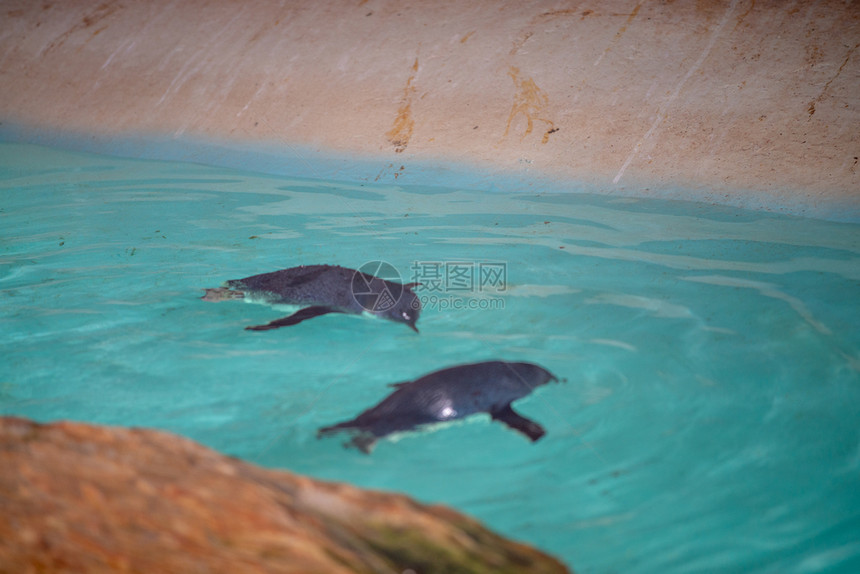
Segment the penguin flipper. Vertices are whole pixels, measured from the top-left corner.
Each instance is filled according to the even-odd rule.
[[[249,330],[260,331],[276,329],[282,327],[295,325],[303,321],[319,316],[331,313],[343,313],[344,311],[329,307],[323,306],[311,306],[299,310],[287,317],[275,320],[263,325],[249,326],[244,329]]]
[[[489,412],[493,420],[497,420],[528,437],[532,441],[536,441],[542,437],[546,431],[541,425],[516,413],[512,408],[510,402],[505,406]]]
[[[356,448],[366,455],[371,453],[377,441],[377,437],[373,433],[361,430],[354,426],[356,422],[353,420],[318,429],[317,436],[318,439],[342,431],[351,431],[351,437],[349,441],[343,443],[344,448]]]
[[[371,454],[372,451],[375,446],[377,439],[372,433],[361,433],[353,436],[349,442],[344,444],[345,448],[354,447],[358,449],[358,450],[367,455]]]

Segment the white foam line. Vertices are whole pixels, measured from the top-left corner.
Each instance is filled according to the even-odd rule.
[[[628,343],[622,341],[611,339],[593,338],[588,341],[596,344],[611,346],[627,350],[633,352],[638,352],[638,349],[634,346]]]
[[[180,78],[185,75],[186,70],[191,64],[195,55],[191,55],[181,67],[174,77],[161,97],[155,106],[161,105],[171,91],[173,87]],[[182,46],[176,46],[165,59],[165,62],[171,58],[176,53],[182,50]]]
[[[128,42],[128,38],[119,44],[119,45],[110,55],[103,64],[100,69],[103,70],[109,65],[118,52],[122,50]]]
[[[825,325],[816,319],[812,313],[802,300],[778,290],[775,285],[770,283],[717,275],[701,276],[683,277],[684,280],[715,285],[754,289],[764,296],[783,301],[789,305],[797,314],[811,326],[823,335],[831,335],[832,331]]]
[[[261,81],[261,85],[251,97],[242,109],[238,113],[237,111],[236,117],[240,117],[249,107],[254,100],[262,93],[266,86],[265,81]]]
[[[207,64],[206,59],[203,53],[205,49],[201,48],[189,56],[169,85],[161,97],[155,105],[156,107],[160,106],[171,93],[179,89],[185,82],[187,77],[195,74],[202,70],[206,69]],[[237,14],[221,27],[219,31],[214,35],[218,42],[222,42],[227,32],[234,24],[244,11],[244,6]],[[180,45],[169,54],[167,58],[170,58],[178,50],[182,50]],[[179,135],[185,131],[185,127],[181,127],[174,135]],[[197,64],[192,67],[192,63]],[[210,65],[214,65],[213,61]]]
[[[640,149],[645,141],[649,140],[659,127],[666,116],[668,108],[672,105],[679,95],[681,90],[686,82],[699,68],[707,57],[713,47],[734,10],[738,0],[733,0],[726,12],[722,20],[715,30],[706,46],[696,61],[677,85],[667,101],[658,110],[658,114],[649,130],[637,143],[621,167],[619,171],[613,180],[613,184],[617,184],[632,161],[638,154]]]

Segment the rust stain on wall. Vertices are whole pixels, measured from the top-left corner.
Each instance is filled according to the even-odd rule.
[[[629,25],[631,24],[638,14],[641,7],[641,3],[637,3],[631,13],[627,14],[628,17],[624,24],[620,27],[611,41],[604,51],[595,63],[595,66],[600,63],[604,56],[610,52],[619,41],[626,31]],[[625,14],[613,14],[613,16],[621,16]]]
[[[807,112],[810,118],[815,112],[815,104],[822,102],[827,95],[833,82],[838,78],[856,50],[860,47],[860,42],[849,48],[842,63],[834,74],[826,83],[818,96],[810,102],[807,108]]]
[[[57,38],[45,49],[45,53],[49,52],[63,45],[68,38],[77,32],[91,28],[106,19],[121,7],[112,2],[105,2],[96,7],[88,13],[83,15],[80,22],[77,23]],[[92,38],[105,29],[106,25],[92,32]]]
[[[529,38],[533,35],[533,31],[527,31],[519,38],[513,43],[513,47],[509,53],[509,55],[514,56],[522,47]]]
[[[533,17],[528,24],[524,26],[524,30],[514,42],[512,48],[509,53],[510,56],[515,56],[526,42],[535,34],[535,29],[539,27],[544,30],[546,21],[552,21],[564,17],[574,15],[578,13],[578,9],[560,9],[543,12]],[[591,13],[589,9],[582,13],[582,18]]]
[[[547,128],[542,138],[542,143],[547,143],[550,135],[558,130],[552,121],[542,117],[548,102],[548,96],[539,88],[531,77],[524,79],[520,79],[520,70],[514,66],[510,66],[508,73],[514,82],[516,90],[512,107],[507,123],[504,136],[508,135],[513,121],[520,114],[524,115],[527,123],[523,138],[529,135],[533,130],[535,121],[547,123]]]
[[[641,3],[638,3],[634,8],[631,13],[627,14],[628,17],[624,24],[620,27],[613,39],[613,43],[617,42],[626,31],[628,26],[632,23],[641,8]]]
[[[401,153],[406,149],[413,132],[414,126],[414,122],[411,109],[412,99],[415,92],[415,88],[413,84],[415,76],[418,70],[418,59],[417,56],[412,67],[412,72],[408,78],[406,83],[400,105],[392,127],[386,134],[389,141],[394,147],[396,153]]]
[[[735,30],[742,24],[745,19],[752,11],[755,7],[756,0],[751,0],[750,4],[747,10],[742,14],[737,17],[736,24],[734,28]]]

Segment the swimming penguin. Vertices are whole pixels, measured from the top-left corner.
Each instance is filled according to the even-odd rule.
[[[416,322],[421,310],[420,301],[412,290],[418,283],[403,284],[379,278],[364,272],[333,265],[306,265],[229,281],[219,288],[207,289],[202,299],[215,302],[232,299],[242,299],[274,305],[293,305],[303,307],[291,315],[266,324],[246,327],[247,330],[260,331],[295,325],[305,320],[330,313],[361,314],[365,312],[388,320],[404,323],[417,332]]]
[[[392,433],[413,430],[423,425],[461,419],[474,414],[484,412],[535,442],[546,433],[541,425],[518,414],[510,407],[513,401],[528,395],[537,387],[558,380],[552,373],[535,364],[520,362],[491,361],[455,366],[433,372],[413,381],[391,384],[397,389],[376,405],[351,420],[319,429],[317,438],[344,431],[352,435],[351,441],[343,446],[353,446],[368,454],[377,440]]]

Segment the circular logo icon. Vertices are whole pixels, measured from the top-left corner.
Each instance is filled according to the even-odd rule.
[[[382,313],[394,307],[400,299],[403,291],[400,275],[394,266],[384,261],[370,261],[362,265],[353,275],[351,288],[353,297],[365,310],[374,313]]]

